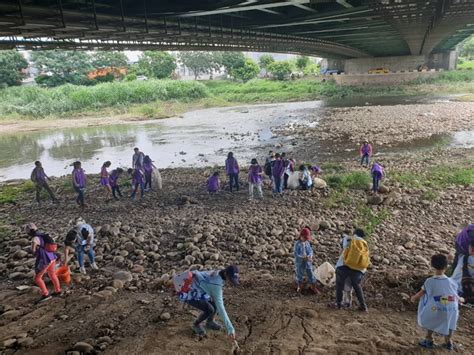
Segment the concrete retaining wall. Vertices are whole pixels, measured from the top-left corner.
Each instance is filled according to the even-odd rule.
[[[351,85],[355,86],[364,85],[377,85],[386,86],[396,84],[400,84],[412,81],[419,78],[427,78],[436,77],[441,73],[438,71],[428,71],[424,72],[404,72],[384,74],[358,74],[350,75],[352,74],[331,75],[330,78],[340,85]]]
[[[426,63],[426,59],[424,55],[420,55],[416,56],[385,57],[356,58],[354,59],[347,59],[344,68],[346,74],[368,74],[369,69],[382,68],[386,68],[392,72],[403,71],[412,71],[417,70],[419,66]]]
[[[441,70],[452,70],[456,69],[457,55],[457,51],[448,51],[450,52],[434,53],[428,56],[422,55],[404,56],[382,57],[359,58],[349,59],[345,60],[344,69],[345,73],[350,74],[368,74],[369,69],[382,68],[387,68],[390,72],[409,71],[416,71],[421,66],[426,66],[430,69]]]

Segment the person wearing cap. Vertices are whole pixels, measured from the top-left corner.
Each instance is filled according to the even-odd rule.
[[[32,237],[32,253],[36,256],[35,267],[35,276],[34,280],[38,287],[40,288],[42,296],[39,302],[41,302],[49,299],[53,296],[57,296],[61,295],[61,288],[55,269],[57,255],[54,252],[46,251],[45,246],[46,242],[51,242],[52,238],[45,234],[46,233],[39,232],[37,226],[33,223],[28,223],[25,227],[25,233],[30,237]],[[54,292],[51,296],[44,282],[43,277],[47,273],[54,287]]]
[[[40,196],[43,189],[48,193],[53,203],[58,203],[58,200],[49,186],[48,182],[51,179],[45,174],[44,170],[40,161],[35,161],[35,167],[32,172],[30,177],[31,181],[35,184],[36,190],[36,200],[39,205],[41,202]]]
[[[295,243],[294,248],[295,266],[296,276],[297,292],[301,292],[303,288],[303,285],[305,274],[307,278],[307,280],[310,284],[310,289],[316,294],[320,293],[316,286],[317,279],[314,274],[313,265],[313,250],[310,242],[312,239],[312,235],[311,231],[309,227],[304,227],[299,234],[298,240]]]
[[[76,191],[78,195],[76,199],[76,202],[82,207],[86,206],[85,205],[84,200],[84,195],[87,181],[85,173],[81,166],[81,161],[77,161],[73,163],[72,180],[74,190]]]
[[[225,269],[210,271],[192,271],[193,276],[191,285],[186,297],[185,302],[193,307],[198,309],[202,312],[192,324],[192,330],[199,336],[205,335],[206,331],[202,326],[202,322],[206,321],[206,328],[212,330],[221,330],[221,325],[215,322],[214,318],[217,313],[223,322],[228,334],[235,341],[235,330],[228,316],[224,305],[223,296],[223,288],[225,283],[235,286],[239,284],[239,271],[237,266],[233,265],[229,265]]]
[[[135,147],[134,149],[134,153],[132,157],[132,166],[134,169],[143,170],[144,157],[145,157],[143,152],[140,151],[138,147]]]
[[[94,231],[92,227],[84,221],[82,219],[78,219],[74,228],[67,233],[65,240],[65,257],[64,264],[68,265],[67,264],[69,260],[69,254],[71,247],[76,254],[76,258],[80,267],[80,271],[82,274],[86,274],[86,270],[84,264],[84,254],[87,253],[91,266],[93,270],[98,270],[98,266],[95,262],[94,245]]]
[[[361,146],[359,150],[360,155],[361,159],[360,166],[364,165],[367,167],[369,166],[369,161],[371,156],[373,155],[373,151],[372,146],[366,138]]]

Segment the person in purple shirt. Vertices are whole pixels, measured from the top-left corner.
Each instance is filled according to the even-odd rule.
[[[144,195],[144,177],[142,171],[139,169],[135,169],[129,168],[128,170],[128,174],[130,174],[132,178],[132,190],[131,199],[135,199],[136,194],[139,187],[140,187],[140,191],[141,197],[142,199]]]
[[[145,183],[144,187],[146,192],[147,190],[147,185],[151,191],[152,187],[152,177],[153,169],[156,168],[156,167],[151,159],[148,155],[146,155],[143,160],[143,169],[145,177]]]
[[[217,171],[211,175],[207,181],[207,188],[209,193],[216,193],[218,192],[220,187],[219,172]]]
[[[59,203],[53,192],[49,186],[47,180],[51,179],[45,174],[44,170],[40,161],[35,161],[35,167],[31,174],[31,181],[35,184],[36,190],[36,200],[38,204],[41,204],[41,200],[40,198],[42,189],[45,189],[49,195],[53,203]]]
[[[376,162],[374,162],[371,169],[371,173],[373,181],[372,191],[376,194],[378,193],[380,182],[384,177],[384,171],[383,167]]]
[[[112,170],[111,174],[110,172],[109,180],[112,191],[112,196],[113,194],[114,199],[118,200],[117,193],[119,197],[123,197],[121,193],[119,184],[118,180],[122,173],[123,173],[123,169],[119,168]]]
[[[274,194],[280,194],[282,193],[283,185],[283,177],[285,170],[285,164],[281,157],[279,153],[278,152],[275,156],[275,160],[273,162],[272,169],[273,191]]]
[[[258,163],[257,159],[253,158],[251,161],[251,164],[249,168],[248,180],[249,184],[249,200],[253,200],[254,198],[254,188],[256,188],[258,193],[258,198],[263,199],[262,187],[263,175],[263,170],[259,164]]]
[[[240,169],[239,171],[239,166],[237,161],[234,157],[232,152],[229,152],[227,158],[225,162],[226,174],[227,174],[229,178],[229,184],[231,193],[233,190],[234,185],[236,189],[238,191],[239,191],[239,187],[238,176]]]
[[[112,194],[112,189],[110,185],[110,180],[109,173],[107,169],[111,166],[111,162],[110,161],[106,161],[102,166],[100,174],[100,185],[105,187],[106,193],[106,199],[109,200]]]
[[[76,191],[78,195],[76,199],[76,202],[82,207],[86,206],[85,205],[84,200],[84,196],[86,185],[86,176],[84,171],[81,167],[81,161],[77,161],[73,163],[72,181],[74,190]]]

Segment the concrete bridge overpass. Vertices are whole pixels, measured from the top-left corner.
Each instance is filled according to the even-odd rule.
[[[410,57],[424,58],[439,63],[440,68],[449,66],[452,59],[449,54],[459,42],[474,33],[474,0],[220,0],[4,0],[0,0],[0,48],[23,47],[31,48],[124,49],[192,50],[238,50],[295,53],[320,56],[334,59],[399,57],[398,63],[411,62]],[[377,64],[377,59],[370,59],[371,63]]]

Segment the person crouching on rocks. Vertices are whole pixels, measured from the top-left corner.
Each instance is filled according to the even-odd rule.
[[[384,178],[385,173],[384,172],[384,168],[376,162],[374,162],[371,169],[371,174],[373,182],[372,189],[373,193],[376,194],[378,193],[380,185],[380,181]]]
[[[127,171],[130,176],[131,176],[132,180],[132,189],[131,198],[134,199],[138,190],[139,187],[140,189],[140,198],[143,199],[144,195],[144,177],[143,173],[140,169],[134,168],[136,169],[129,168]]]
[[[336,302],[329,304],[329,307],[339,309],[343,306],[343,296],[346,285],[346,280],[349,278],[351,284],[356,294],[359,304],[359,310],[367,312],[368,310],[361,284],[370,262],[369,251],[367,243],[364,239],[365,235],[364,231],[360,229],[355,229],[353,237],[345,235],[342,243],[343,247],[343,250],[336,265]]]
[[[312,188],[313,182],[310,173],[305,165],[301,165],[299,168],[299,176],[298,178],[299,182],[299,186],[301,190],[308,190]]]
[[[181,300],[202,312],[192,324],[192,329],[197,335],[201,336],[205,335],[206,331],[201,325],[205,321],[206,328],[212,330],[221,330],[221,325],[215,322],[214,319],[216,312],[223,321],[229,337],[234,341],[236,336],[234,327],[228,316],[224,305],[223,296],[223,290],[224,284],[235,286],[239,284],[239,271],[237,266],[233,265],[229,265],[224,270],[204,271],[192,271],[192,280],[189,291],[184,294],[180,295]]]
[[[310,289],[316,294],[320,293],[316,286],[317,279],[314,274],[313,265],[313,250],[310,242],[312,238],[311,231],[308,227],[304,227],[301,231],[297,240],[294,245],[295,267],[296,274],[297,292],[301,292],[303,288],[303,285],[305,274],[310,285]]]
[[[220,172],[216,171],[208,178],[207,183],[207,189],[210,194],[214,194],[218,192],[220,188],[220,184],[219,173]]]
[[[55,269],[57,256],[54,250],[57,246],[49,235],[39,232],[35,224],[30,223],[25,226],[25,231],[28,236],[33,238],[32,241],[32,253],[36,256],[35,267],[35,276],[34,280],[38,287],[40,288],[42,296],[38,302],[49,300],[53,296],[61,296],[61,287]],[[47,273],[54,287],[54,292],[51,296],[43,280],[43,276]]]
[[[98,266],[95,262],[94,245],[94,232],[91,226],[83,221],[79,220],[77,223],[76,227],[68,232],[65,239],[65,257],[64,264],[67,265],[69,260],[69,254],[71,247],[76,254],[76,258],[80,267],[80,271],[82,274],[86,274],[86,270],[84,264],[84,254],[87,253],[91,266],[93,270],[98,270]]]

